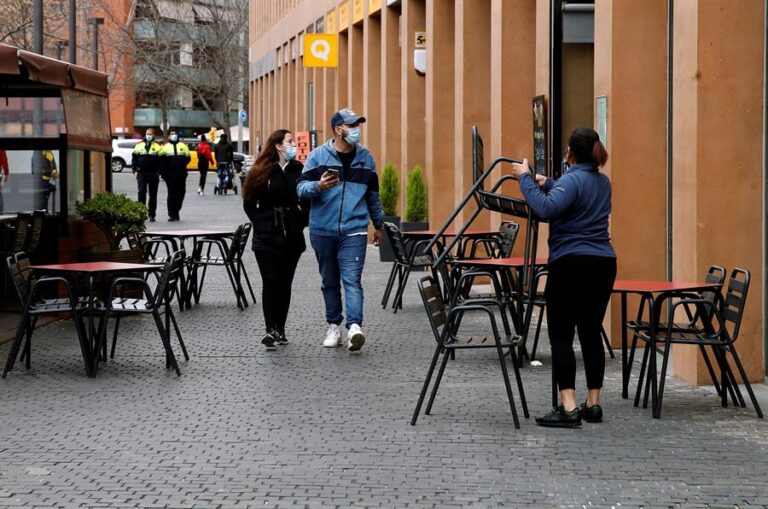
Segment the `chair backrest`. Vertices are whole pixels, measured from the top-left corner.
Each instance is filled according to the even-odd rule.
[[[28,279],[23,272],[19,263],[14,256],[7,256],[6,263],[12,280],[21,306],[24,307],[29,294],[29,283]]]
[[[511,256],[519,230],[519,224],[512,221],[505,221],[501,223],[499,230],[499,243],[501,248],[501,252],[500,254],[503,259]]]
[[[730,322],[732,330],[729,334],[733,342],[738,336],[742,318],[750,284],[750,279],[751,275],[748,270],[739,268],[734,268],[731,273],[725,295],[721,302],[720,311],[726,327]]]
[[[183,268],[183,262],[186,256],[185,251],[181,249],[172,253],[165,262],[163,269],[158,280],[158,284],[155,293],[155,302],[158,306],[162,303],[170,303],[178,287],[178,282],[181,277]]]
[[[433,260],[440,259],[436,269],[442,284],[443,296],[444,301],[448,301],[453,295],[456,285],[456,280],[450,267],[449,264],[453,263],[453,256],[449,253],[444,257],[440,258],[440,254],[445,250],[445,246],[439,241],[436,242],[433,248]]]
[[[134,250],[142,248],[142,244],[140,235],[135,232],[134,233],[130,233],[126,235],[126,240],[128,244],[129,249]]]
[[[25,250],[29,253],[33,253],[37,250],[42,234],[46,210],[36,210],[32,212],[31,225],[28,230],[27,237],[25,240]]]
[[[439,344],[442,340],[442,332],[441,327],[445,327],[447,320],[447,315],[444,300],[439,286],[432,276],[427,276],[420,279],[418,285],[419,290],[435,339]]]
[[[398,226],[390,222],[384,222],[384,230],[390,242],[396,262],[402,264],[408,264],[408,255],[402,234]]]
[[[726,269],[723,266],[713,265],[708,268],[704,278],[704,282],[707,283],[723,285],[725,281],[727,273]],[[701,296],[713,303],[719,292],[713,291],[705,291],[701,292]]]
[[[252,223],[248,222],[240,225],[236,231],[230,248],[230,257],[236,260],[242,258],[242,257],[247,246],[247,241],[250,235],[252,228]]]
[[[29,234],[29,228],[32,218],[32,214],[26,213],[18,213],[15,225],[15,238],[13,252],[19,252],[25,250],[26,241]]]

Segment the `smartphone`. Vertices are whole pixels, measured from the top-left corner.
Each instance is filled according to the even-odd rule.
[[[338,180],[339,178],[339,171],[336,169],[328,169],[327,168],[326,173],[331,174],[334,178]]]

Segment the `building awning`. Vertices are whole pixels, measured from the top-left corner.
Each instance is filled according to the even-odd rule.
[[[27,51],[19,49],[18,56],[28,73],[30,80],[37,81],[62,88],[70,88],[70,82],[68,72],[68,64],[65,62]]]
[[[18,75],[21,73],[18,64],[18,48],[0,43],[0,74]]]
[[[83,91],[99,95],[104,97],[108,96],[108,75],[103,73],[98,72],[91,69],[75,65],[70,65],[69,69],[73,84],[73,88],[77,90]]]

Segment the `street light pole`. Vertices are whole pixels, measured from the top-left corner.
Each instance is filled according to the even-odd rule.
[[[34,52],[43,55],[43,0],[35,0],[33,10],[34,40]]]
[[[76,45],[77,41],[77,37],[76,33],[77,27],[76,19],[77,15],[77,0],[69,0],[69,62],[73,64],[77,63]]]
[[[92,25],[93,35],[93,45],[92,49],[93,53],[93,59],[92,68],[98,71],[99,65],[98,67],[99,60],[98,56],[99,46],[99,26],[104,24],[104,18],[97,17],[95,18],[87,18],[87,25]]]

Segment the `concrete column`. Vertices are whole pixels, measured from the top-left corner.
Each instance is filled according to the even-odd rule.
[[[459,198],[454,195],[454,181],[455,153],[453,149],[455,132],[454,125],[454,0],[436,0],[426,3],[426,30],[428,35],[427,50],[426,99],[426,130],[425,134],[427,190],[429,201],[429,220],[431,228],[439,228],[452,212]],[[455,199],[434,199],[438,197],[452,197]]]
[[[360,23],[349,28],[349,38],[348,53],[349,57],[348,88],[348,98],[345,104],[358,113],[363,110],[363,99],[364,63],[363,59],[364,49],[363,25]]]
[[[348,106],[349,100],[349,83],[348,83],[350,71],[349,61],[349,37],[348,30],[339,34],[339,56],[338,67],[336,73],[336,92],[334,108],[332,112],[344,107]],[[333,137],[333,133],[329,131],[329,136]]]
[[[424,168],[426,159],[425,140],[425,89],[426,81],[424,76],[417,73],[413,65],[413,57],[415,46],[416,31],[426,31],[426,8],[424,0],[402,0],[401,39],[402,50],[401,71],[401,118],[402,122],[401,141],[402,167],[400,172],[402,189],[401,196],[401,204],[405,205],[405,198],[407,177],[417,164]]]
[[[319,138],[319,143],[333,136],[330,127],[330,117],[336,109],[337,83],[337,79],[338,69],[324,69],[324,91],[323,110],[321,115],[317,120],[318,130],[323,134]]]
[[[364,142],[372,154],[380,171],[385,163],[381,158],[382,127],[383,123],[381,107],[381,84],[382,80],[381,67],[381,19],[379,15],[365,16],[364,25],[364,40],[363,96],[364,100],[362,111],[367,119],[364,129]]]
[[[762,261],[765,247],[762,241],[762,196],[764,185],[761,173],[763,133],[764,3],[750,0],[710,0],[705,2],[675,1],[674,26],[673,159],[673,278],[679,280],[701,280],[709,264],[718,264],[728,268],[741,267],[751,270],[751,287],[737,345],[738,352],[752,381],[763,381],[762,342]],[[673,349],[675,374],[692,383],[709,383],[700,355],[693,348],[680,347]]]
[[[291,130],[296,130],[297,122],[296,124],[297,100],[297,68],[296,61],[292,56],[292,48],[295,43],[295,39],[292,39],[287,46],[289,62],[287,66],[288,72],[286,86],[287,89],[286,94],[287,103],[286,104],[286,117],[281,127]]]
[[[532,99],[535,95],[536,41],[536,3],[530,0],[491,0],[491,26],[490,133],[490,144],[486,145],[486,166],[494,158],[501,156],[533,159],[532,112]],[[503,193],[521,196],[516,182],[510,182],[502,187]],[[510,173],[511,165],[503,165],[493,178]],[[492,214],[491,224],[495,229],[503,218],[498,214]],[[523,245],[521,241],[517,246],[522,254]]]
[[[383,123],[381,137],[381,165],[391,162],[402,175],[400,135],[401,131],[401,85],[400,81],[401,71],[401,51],[399,45],[399,26],[400,12],[395,8],[382,6],[381,17],[381,95],[381,113]]]
[[[486,145],[490,144],[493,134],[490,130],[490,110],[491,36],[491,0],[456,0],[455,5],[455,31],[456,35],[455,60],[455,108],[455,141],[454,145],[455,155],[455,181],[454,196],[462,196],[472,184],[472,140],[471,129],[473,125],[477,125]],[[489,214],[483,212],[472,225],[476,228],[489,227]],[[472,211],[468,206],[457,219],[462,222]]]
[[[307,130],[307,108],[306,104],[307,70],[303,68],[303,57],[298,56],[296,60],[296,72],[297,76],[296,83],[296,90],[295,94],[296,100],[296,117],[294,125],[294,130],[301,131]]]

